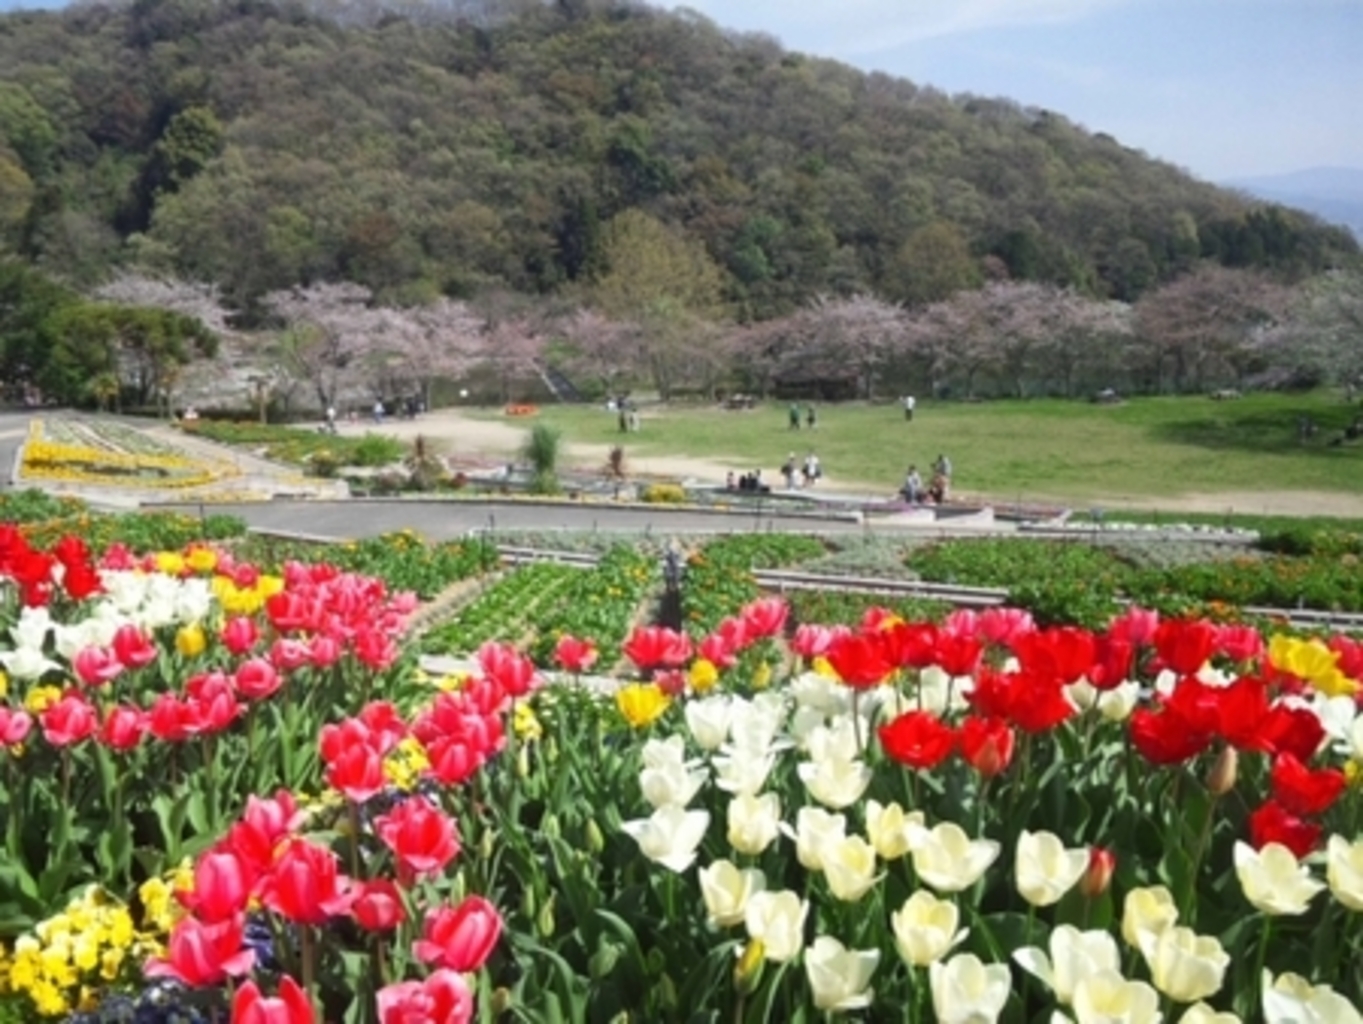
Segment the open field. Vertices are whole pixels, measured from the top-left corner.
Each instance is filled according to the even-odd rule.
[[[956,494],[996,500],[1055,500],[1078,506],[1157,508],[1215,513],[1363,515],[1363,441],[1331,446],[1358,411],[1331,391],[1303,395],[1266,394],[1219,402],[1204,397],[1142,398],[1111,406],[1055,400],[948,403],[920,401],[914,421],[908,424],[897,406],[856,403],[818,406],[818,430],[788,430],[785,403],[770,403],[750,411],[722,411],[710,406],[644,407],[640,432],[621,436],[615,416],[599,407],[557,406],[543,408],[536,420],[508,420],[496,410],[470,410],[468,416],[526,429],[532,421],[561,428],[570,447],[593,445],[593,452],[623,441],[632,458],[674,457],[713,463],[718,471],[761,467],[767,477],[777,479],[777,468],[789,452],[817,451],[830,478],[841,489],[893,492],[911,461],[925,471],[940,451],[954,462]],[[1298,439],[1298,418],[1314,419],[1319,431],[1303,443]]]

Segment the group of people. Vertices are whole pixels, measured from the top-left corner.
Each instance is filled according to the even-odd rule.
[[[801,413],[798,404],[792,403],[789,408],[788,413],[789,430],[799,430],[801,423]],[[811,404],[806,406],[804,417],[807,428],[813,431],[817,426],[817,417],[815,407]]]
[[[935,504],[942,504],[948,499],[952,472],[951,460],[943,454],[939,454],[932,467],[931,483],[925,489],[922,478],[916,465],[910,465],[900,493],[904,500],[911,504],[920,504],[927,500]]]
[[[817,455],[811,450],[802,463],[797,466],[796,454],[792,451],[781,467],[781,473],[785,481],[787,490],[794,490],[797,486],[811,487],[822,475],[821,466]]]

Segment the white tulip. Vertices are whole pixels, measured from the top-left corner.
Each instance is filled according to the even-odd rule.
[[[191,577],[179,581],[180,585],[174,600],[174,612],[177,623],[187,624],[201,621],[207,618],[212,608],[213,597],[209,582],[205,577]]]
[[[1221,989],[1230,958],[1216,937],[1198,935],[1185,926],[1171,926],[1155,935],[1143,934],[1141,951],[1157,989],[1177,1002],[1190,1003],[1209,997]]]
[[[958,930],[959,910],[953,902],[939,899],[927,890],[918,890],[890,917],[897,950],[902,959],[911,966],[925,966],[939,960],[969,935],[968,930]]]
[[[759,796],[741,792],[730,801],[727,811],[727,840],[738,853],[750,855],[761,854],[778,835],[781,812],[779,796],[773,792]]]
[[[870,800],[867,804],[867,835],[880,858],[887,861],[897,859],[908,853],[912,845],[911,835],[924,829],[925,823],[923,812],[919,811],[908,813],[896,802],[883,806],[878,801]]]
[[[1073,1008],[1078,1024],[1160,1024],[1162,1017],[1159,1007],[1159,996],[1155,989],[1143,982],[1126,980],[1116,969],[1105,969],[1079,979],[1074,993]]]
[[[752,894],[745,909],[744,922],[750,938],[762,942],[765,960],[775,962],[784,962],[798,956],[804,947],[803,931],[809,908],[808,901],[801,901],[796,893],[787,890],[777,892],[763,891]]]
[[[844,815],[831,813],[817,806],[804,806],[797,812],[795,831],[783,824],[782,831],[795,839],[797,858],[802,866],[811,871],[823,871],[822,849],[829,842],[842,839],[846,832],[846,819]]]
[[[1354,719],[1348,734],[1352,760],[1363,761],[1363,714]]]
[[[703,751],[716,751],[728,740],[732,711],[732,699],[725,694],[703,699],[688,701],[685,706],[685,718],[693,739]]]
[[[708,922],[715,927],[729,927],[743,922],[747,904],[753,895],[765,889],[765,875],[758,869],[740,869],[728,860],[718,860],[698,872],[702,896],[707,910]]]
[[[696,858],[696,849],[703,839],[711,817],[707,811],[687,811],[680,807],[668,806],[657,810],[647,819],[622,822],[621,828],[636,841],[646,857],[677,873],[684,872]]]
[[[1056,903],[1078,882],[1088,868],[1091,853],[1086,849],[1066,849],[1059,838],[1048,832],[1033,833],[1024,830],[1021,834],[1016,848],[1015,867],[1015,880],[1020,893],[1032,906],[1043,907]]]
[[[45,645],[48,634],[54,627],[49,610],[46,606],[33,607],[25,606],[20,609],[18,620],[9,629],[16,647],[22,649],[27,648],[40,652]]]
[[[1050,987],[1060,1003],[1068,1005],[1074,1001],[1077,986],[1083,978],[1107,971],[1120,972],[1120,955],[1115,939],[1105,931],[1097,930],[1082,932],[1070,925],[1059,925],[1051,932],[1049,943],[1050,955],[1036,947],[1025,947],[1014,952],[1013,959],[1025,970]]]
[[[1363,911],[1363,840],[1356,840],[1352,843],[1338,835],[1331,835],[1327,847],[1327,880],[1332,893],[1341,904],[1353,911]]]
[[[862,761],[830,759],[814,762],[803,762],[798,765],[797,772],[810,795],[817,801],[834,810],[840,810],[850,806],[860,799],[872,779],[872,771]]]
[[[150,576],[142,572],[121,570],[117,571],[103,570],[100,574],[107,599],[121,614],[128,615],[140,608],[143,603],[149,586]]]
[[[972,841],[960,827],[950,822],[943,822],[931,829],[915,834],[916,838],[912,854],[915,872],[924,883],[939,891],[954,892],[963,890],[974,884],[995,861],[1000,853],[1000,845],[991,839]]]
[[[1127,893],[1124,904],[1122,927],[1122,937],[1132,948],[1144,949],[1146,941],[1175,924],[1179,915],[1171,893],[1165,886],[1133,888]]]
[[[708,771],[704,768],[689,769],[680,762],[643,768],[640,775],[640,785],[643,796],[654,809],[666,806],[685,807],[699,790],[708,777]]]
[[[812,672],[805,672],[793,679],[788,688],[798,707],[818,712],[826,718],[845,713],[850,706],[850,699],[847,687],[839,683]]]
[[[860,753],[857,742],[857,732],[852,718],[848,716],[840,716],[827,725],[812,730],[806,739],[805,747],[810,761],[819,762],[826,760],[836,760],[846,762],[855,761]]]
[[[1262,1002],[1265,1020],[1277,1024],[1363,1024],[1363,1016],[1356,1007],[1326,984],[1313,986],[1309,981],[1296,974],[1284,972],[1275,981],[1270,971],[1264,970],[1262,976]]]
[[[828,936],[819,936],[805,953],[805,966],[816,1008],[825,1011],[851,1011],[869,1006],[874,994],[869,987],[870,978],[880,958],[880,950],[850,951],[837,940]]]
[[[921,709],[940,716],[969,707],[967,696],[974,688],[974,680],[968,676],[953,677],[938,666],[928,666],[920,672],[916,695],[922,699],[915,702],[915,706],[921,705]]]
[[[46,657],[39,648],[21,647],[11,651],[0,653],[0,661],[4,666],[6,672],[12,679],[27,680],[35,680],[47,673],[62,668],[59,664]]]
[[[760,695],[749,702],[735,698],[732,706],[730,727],[731,747],[744,751],[766,753],[772,748],[785,716],[784,701],[777,695]]]
[[[1271,842],[1258,851],[1244,842],[1236,842],[1234,850],[1235,870],[1246,898],[1258,909],[1266,914],[1294,916],[1306,913],[1311,900],[1326,887],[1311,877],[1309,869],[1299,863],[1295,855],[1283,845]]]
[[[1140,684],[1134,681],[1124,681],[1113,689],[1100,693],[1097,702],[1098,711],[1106,720],[1116,722],[1125,721],[1135,708],[1140,696]]]
[[[995,1024],[1010,994],[1011,980],[1010,969],[1004,964],[984,964],[975,955],[966,953],[953,957],[950,961],[932,963],[929,967],[929,979],[934,1010],[939,1024]]]
[[[645,742],[641,750],[641,759],[645,769],[663,769],[671,767],[686,767],[686,755],[684,739],[679,735],[674,735],[664,739],[650,739]]]
[[[1189,1007],[1179,1019],[1178,1024],[1243,1024],[1241,1018],[1231,1012],[1219,1012],[1202,1002],[1198,1002]]]
[[[715,784],[721,789],[734,794],[761,792],[775,763],[774,755],[740,748],[726,748],[727,753],[712,758],[712,765],[715,771]]]
[[[821,850],[823,871],[831,892],[837,899],[847,902],[856,902],[879,880],[876,874],[877,861],[874,848],[859,836],[854,835],[827,842]]]

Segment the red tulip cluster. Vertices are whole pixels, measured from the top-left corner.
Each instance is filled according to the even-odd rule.
[[[732,668],[742,652],[760,641],[781,635],[788,615],[788,606],[784,600],[777,598],[763,598],[747,604],[737,615],[723,619],[713,632],[694,645],[690,636],[666,628],[653,626],[637,627],[622,646],[623,652],[641,672],[660,672],[667,678],[659,678],[665,689],[681,690],[685,680],[678,673],[695,654],[721,669]]]
[[[68,534],[48,552],[34,550],[14,523],[0,524],[0,578],[8,578],[16,582],[22,603],[28,607],[46,607],[57,592],[64,592],[72,601],[80,601],[102,590],[101,581],[87,547],[80,538]]]

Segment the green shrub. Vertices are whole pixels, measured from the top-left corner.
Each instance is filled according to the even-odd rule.
[[[391,437],[371,433],[367,433],[354,444],[350,457],[352,464],[363,467],[376,467],[388,465],[402,460],[405,449],[403,443]]]
[[[640,495],[640,500],[646,503],[657,504],[680,504],[686,502],[687,496],[683,487],[678,484],[671,484],[655,483],[647,486]]]

